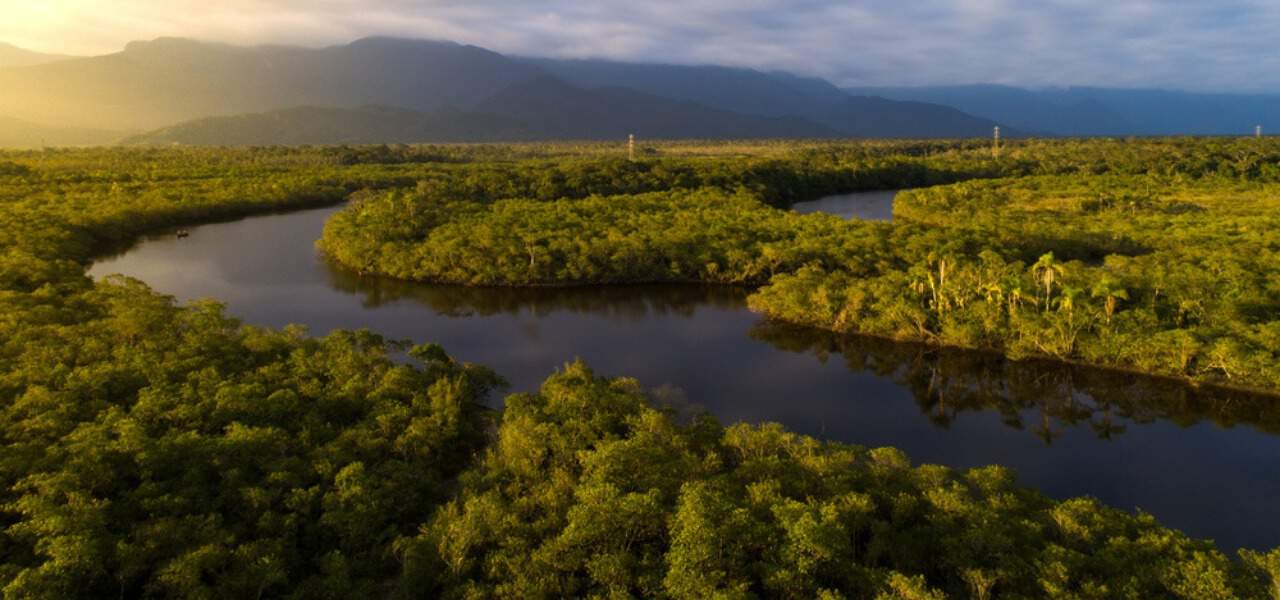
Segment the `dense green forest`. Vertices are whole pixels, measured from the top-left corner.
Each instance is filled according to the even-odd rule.
[[[965,273],[996,263],[1024,287],[1022,303],[979,330],[993,340],[1017,340],[1019,319],[1087,319],[1078,350],[1166,326],[1203,339],[1205,357],[1217,343],[1236,344],[1252,363],[1220,376],[1265,385],[1267,331],[1274,331],[1265,206],[1280,147],[1243,141],[1175,141],[1025,143],[993,159],[981,145],[936,143],[660,145],[632,163],[607,146],[538,146],[55,150],[0,154],[0,588],[6,598],[127,597],[478,597],[1177,598],[1280,597],[1280,552],[1243,552],[1235,559],[1153,521],[1084,499],[1056,501],[1020,486],[999,466],[962,472],[911,463],[899,451],[822,442],[767,425],[726,425],[656,409],[634,380],[597,378],[585,364],[569,363],[536,391],[511,395],[500,413],[483,408],[482,400],[502,389],[501,374],[452,360],[438,345],[409,346],[362,331],[311,337],[299,329],[269,330],[241,325],[211,301],[182,306],[130,279],[89,280],[83,271],[93,256],[168,227],[355,199],[331,224],[322,243],[339,261],[372,272],[510,284],[661,280],[764,284],[753,302],[768,313],[794,307],[817,311],[787,318],[842,330],[813,300],[826,295],[849,306],[860,285],[889,285],[896,273],[920,274],[894,301],[918,302],[932,341],[955,344],[949,320],[981,314]],[[1025,176],[930,190],[906,198],[900,223],[867,225],[777,209],[823,193]],[[1109,295],[1067,291],[1104,272],[1115,278]],[[1161,281],[1143,275],[1177,256],[1199,259]],[[1183,242],[1147,230],[1176,224]],[[1050,262],[1035,245],[1061,242]]]
[[[914,146],[877,154],[813,149],[766,161],[653,160],[604,166],[562,161],[530,171],[505,166],[471,173],[462,181],[421,182],[416,189],[365,194],[328,224],[320,248],[353,270],[415,280],[481,285],[550,285],[676,281],[758,285],[750,306],[771,318],[838,331],[999,351],[1015,358],[1035,355],[1247,387],[1280,390],[1280,248],[1271,233],[1280,219],[1275,199],[1280,188],[1280,146],[1255,140],[1165,140],[1021,143],[994,159],[982,150]],[[892,224],[850,222],[823,215],[801,215],[774,209],[836,191],[948,184],[903,193]]]
[[[1157,177],[1101,176],[1092,178],[1050,177],[971,183],[906,193],[895,206],[895,217],[935,241],[915,259],[876,272],[812,264],[775,278],[751,302],[767,315],[835,330],[920,339],[943,344],[1001,349],[1012,356],[1043,355],[1182,377],[1280,389],[1280,247],[1273,233],[1280,222],[1278,184],[1216,177],[1189,182],[1165,181]],[[986,238],[981,245],[957,246],[966,235]]]

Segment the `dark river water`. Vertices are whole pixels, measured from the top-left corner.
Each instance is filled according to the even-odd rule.
[[[392,338],[438,342],[456,358],[490,366],[509,380],[512,391],[529,391],[558,366],[581,357],[601,374],[634,376],[663,401],[688,409],[706,409],[724,421],[779,422],[797,432],[872,447],[892,444],[919,462],[962,468],[998,463],[1015,469],[1020,481],[1056,497],[1090,495],[1119,508],[1144,511],[1196,537],[1213,538],[1227,551],[1240,547],[1268,548],[1280,545],[1280,399],[1194,388],[1167,381],[1045,363],[1008,361],[989,355],[846,337],[769,323],[746,309],[744,289],[685,286],[517,290],[446,287],[361,278],[326,265],[313,248],[325,220],[337,207],[200,226],[182,240],[171,235],[147,239],[121,255],[102,259],[90,269],[95,278],[121,272],[180,300],[215,297],[246,323],[276,327],[298,322],[319,335],[336,328],[368,328]],[[838,213],[885,217],[893,195],[818,201]]]
[[[855,217],[866,220],[888,221],[892,219],[892,202],[897,191],[876,191],[830,196],[817,200],[793,204],[792,209],[803,214],[818,212],[828,213],[848,218]]]

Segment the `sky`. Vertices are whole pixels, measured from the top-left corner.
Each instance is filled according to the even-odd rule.
[[[43,52],[99,54],[117,51],[131,40],[176,36],[241,44],[279,43],[312,46],[337,44],[372,35],[432,38],[473,44],[508,54],[691,64],[717,64],[783,70],[824,77],[840,85],[924,85],[992,83],[1032,86],[1090,85],[1220,91],[1280,91],[1280,0],[629,0],[0,0],[0,41]]]

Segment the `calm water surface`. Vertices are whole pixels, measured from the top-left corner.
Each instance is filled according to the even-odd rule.
[[[93,277],[125,273],[183,301],[210,296],[226,303],[231,313],[249,323],[274,327],[299,322],[318,335],[336,328],[366,327],[392,338],[439,342],[456,358],[490,366],[510,380],[512,391],[531,390],[557,366],[582,357],[601,374],[634,376],[665,401],[709,410],[724,421],[777,421],[800,433],[869,446],[893,445],[916,460],[962,468],[999,463],[1015,469],[1021,481],[1057,497],[1091,495],[1120,508],[1144,510],[1191,535],[1216,539],[1223,548],[1280,546],[1280,400],[1190,388],[1165,381],[1055,365],[1006,361],[997,357],[852,338],[767,323],[746,309],[744,290],[690,286],[589,288],[566,290],[500,290],[421,285],[360,278],[328,266],[313,249],[332,207],[193,228],[189,238],[157,237],[92,266]],[[892,197],[877,194],[883,209]]]
[[[834,214],[847,219],[856,217],[863,220],[876,221],[892,221],[893,200],[897,193],[896,191],[876,191],[830,196],[817,200],[793,204],[792,209],[803,214],[818,212]]]

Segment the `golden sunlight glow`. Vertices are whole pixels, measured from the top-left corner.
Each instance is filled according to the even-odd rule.
[[[24,48],[41,52],[75,54],[98,54],[120,49],[120,43],[113,39],[124,32],[115,32],[113,36],[102,30],[92,31],[92,24],[100,22],[96,15],[109,6],[117,3],[99,0],[2,0],[0,11],[4,16],[0,21],[0,40]]]
[[[127,42],[166,36],[180,36],[239,43],[254,43],[262,40],[291,42],[345,40],[349,33],[320,16],[309,12],[319,6],[340,11],[358,11],[360,3],[346,0],[318,3],[289,0],[229,0],[213,2],[198,0],[0,0],[0,41],[40,52],[82,55],[96,55],[120,51]]]

